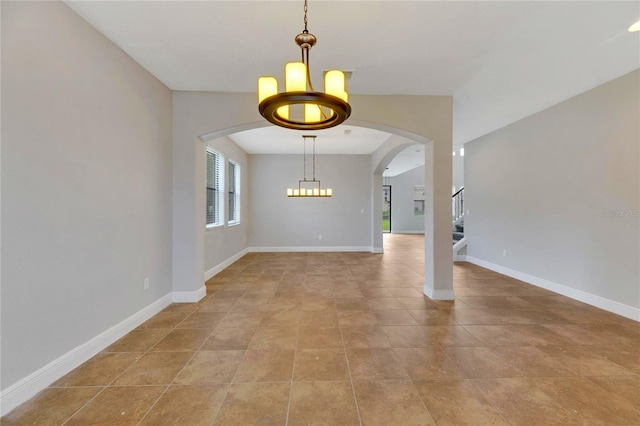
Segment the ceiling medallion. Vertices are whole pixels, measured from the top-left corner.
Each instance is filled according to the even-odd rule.
[[[286,128],[298,130],[318,130],[334,127],[344,122],[351,115],[351,107],[348,102],[348,95],[345,84],[345,73],[339,70],[333,70],[326,72],[324,77],[325,91],[319,92],[315,91],[311,82],[309,64],[309,50],[316,44],[317,38],[307,30],[307,17],[308,5],[306,0],[304,4],[304,30],[294,38],[301,50],[302,62],[287,63],[285,69],[285,89],[284,93],[278,93],[278,82],[276,78],[268,76],[259,77],[258,85],[259,112],[268,121],[275,125]],[[302,115],[302,120],[294,118]]]

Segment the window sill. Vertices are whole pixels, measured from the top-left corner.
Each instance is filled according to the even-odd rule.
[[[237,226],[241,224],[240,222],[235,222],[231,223],[228,223],[227,226],[229,227],[233,227]]]
[[[224,228],[224,225],[222,224],[218,225],[207,225],[206,228],[206,232],[207,232]]]

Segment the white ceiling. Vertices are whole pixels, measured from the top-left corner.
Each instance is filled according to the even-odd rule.
[[[335,153],[348,154],[370,154],[386,141],[391,135],[388,133],[361,127],[342,125],[320,131],[308,132],[289,130],[273,126],[265,127],[241,132],[228,136],[249,154],[303,154],[303,140],[302,135],[316,135],[316,154],[331,154]],[[308,142],[308,149],[311,149],[311,142]]]
[[[640,18],[640,1],[571,2],[423,1],[335,1],[309,0],[309,30],[319,38],[311,54],[312,80],[320,81],[322,70],[337,68],[356,71],[347,88],[352,94],[399,94],[452,95],[454,108],[454,146],[458,147],[478,137],[640,67],[640,33],[627,33],[628,26]],[[200,90],[254,92],[258,75],[273,75],[282,80],[284,63],[299,59],[299,51],[292,38],[302,30],[302,0],[290,1],[66,1],[72,8],[173,90]],[[248,150],[272,149],[268,144],[255,140]],[[337,143],[343,150],[349,145]]]
[[[424,164],[424,146],[417,144],[415,145],[410,145],[396,155],[388,165],[384,176],[393,177],[411,170]]]

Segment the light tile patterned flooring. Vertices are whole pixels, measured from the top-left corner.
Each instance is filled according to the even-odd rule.
[[[357,253],[268,253],[247,255],[207,282],[208,296],[199,303],[172,305],[2,419],[2,425],[43,423],[77,425],[100,424],[186,425],[313,424],[341,425],[488,424],[540,425],[607,424],[640,424],[640,324],[464,262],[454,266],[456,302],[434,302],[422,296],[423,240],[421,236],[386,235],[384,255]]]

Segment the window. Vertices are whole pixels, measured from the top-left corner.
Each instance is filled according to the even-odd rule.
[[[240,224],[240,165],[230,160],[228,163],[229,176],[228,191],[228,224]]]
[[[220,226],[224,224],[224,157],[218,152],[207,146],[206,153],[206,223],[207,227]]]

